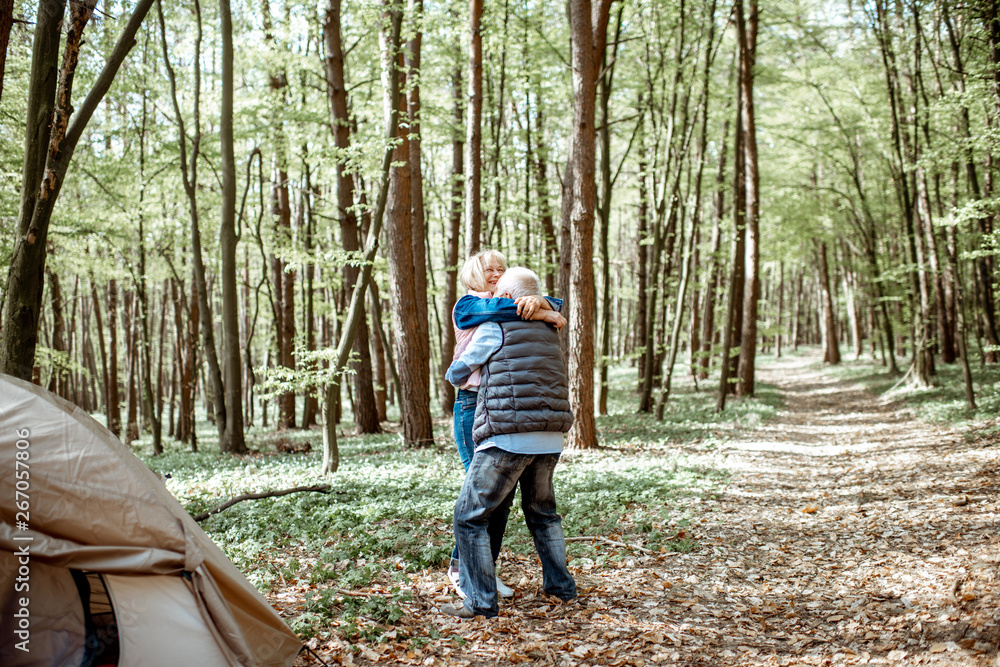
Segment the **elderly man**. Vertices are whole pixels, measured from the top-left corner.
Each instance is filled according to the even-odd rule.
[[[510,504],[516,485],[520,484],[524,517],[542,564],[544,592],[566,601],[577,597],[576,585],[567,568],[565,542],[553,489],[553,472],[563,447],[563,435],[572,425],[565,366],[559,350],[557,329],[542,321],[481,324],[465,352],[449,367],[446,379],[459,386],[478,367],[482,375],[473,431],[476,450],[454,510],[454,531],[463,562],[460,574],[460,587],[467,597],[464,602],[442,605],[441,612],[462,618],[498,616],[498,606],[494,558],[487,529],[492,513]],[[537,275],[526,268],[510,267],[497,284],[495,295],[514,299],[541,292]]]

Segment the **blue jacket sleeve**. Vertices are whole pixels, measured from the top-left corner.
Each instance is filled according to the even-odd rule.
[[[517,314],[517,307],[513,300],[504,298],[482,298],[471,295],[465,295],[457,302],[454,309],[454,317],[456,325],[459,329],[470,329],[487,322],[506,322],[517,321],[521,318]],[[561,312],[562,300],[550,297],[545,297],[552,309]]]
[[[500,348],[503,342],[503,333],[498,324],[487,322],[480,326],[474,334],[469,344],[461,356],[450,365],[446,373],[446,379],[455,386],[460,386],[468,380],[472,373],[488,361],[491,356]]]

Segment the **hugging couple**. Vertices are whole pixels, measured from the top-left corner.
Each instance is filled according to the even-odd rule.
[[[510,597],[514,593],[496,577],[495,568],[516,486],[520,483],[522,510],[542,564],[544,592],[565,601],[577,597],[576,584],[567,568],[565,542],[553,489],[553,472],[563,447],[563,435],[572,424],[565,365],[559,348],[558,332],[567,322],[558,311],[562,301],[543,297],[536,273],[521,267],[507,268],[504,256],[497,251],[487,250],[470,257],[458,276],[468,293],[456,305],[452,315],[456,334],[455,357],[445,376],[458,390],[454,411],[455,442],[467,473],[454,510],[455,547],[448,573],[463,601],[441,606],[441,612],[461,618],[498,617],[498,595]]]

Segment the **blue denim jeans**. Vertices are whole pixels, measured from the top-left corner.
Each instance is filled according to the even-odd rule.
[[[478,392],[460,389],[457,393],[453,411],[453,417],[454,435],[459,455],[466,472],[468,470],[473,458],[475,446],[472,435]]]
[[[466,603],[475,613],[490,617],[498,616],[498,604],[494,568],[495,555],[492,551],[489,528],[494,515],[512,495],[516,486],[520,483],[523,514],[542,564],[544,592],[568,601],[577,595],[576,584],[567,568],[565,540],[561,525],[561,517],[557,514],[553,485],[554,468],[559,459],[559,454],[524,455],[507,452],[494,447],[476,452],[455,506],[454,528],[463,565],[460,569],[460,586],[467,597]]]
[[[454,435],[459,455],[467,473],[473,460],[475,446],[472,435],[478,392],[467,390],[458,390],[453,412]],[[490,537],[491,549],[494,561],[499,555],[502,545],[503,536],[514,496],[513,488],[508,496],[497,509],[492,518],[488,529]],[[452,559],[460,560],[459,549],[457,543],[452,552]]]

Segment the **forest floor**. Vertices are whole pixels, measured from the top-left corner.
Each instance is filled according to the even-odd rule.
[[[688,553],[646,551],[595,535],[594,541],[623,556],[599,566],[573,569],[581,595],[567,604],[540,594],[537,559],[502,555],[502,578],[518,590],[513,600],[501,601],[500,618],[463,621],[439,613],[441,604],[454,600],[442,572],[427,570],[412,577],[411,599],[402,605],[405,616],[377,643],[348,646],[335,639],[309,643],[329,664],[497,665],[522,663],[560,665],[923,665],[1000,666],[1000,448],[994,435],[989,438],[920,421],[902,406],[871,396],[859,382],[834,378],[810,356],[777,360],[758,370],[760,380],[778,387],[783,403],[775,418],[744,429],[721,446],[731,477],[721,493],[704,497],[689,530],[699,547]],[[394,643],[396,634],[426,638],[422,645]],[[303,654],[297,665],[319,664]]]

